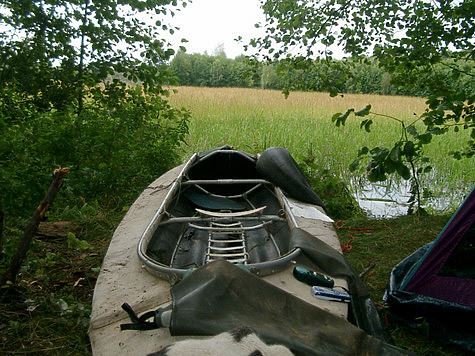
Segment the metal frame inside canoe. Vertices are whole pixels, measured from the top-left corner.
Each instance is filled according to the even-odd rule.
[[[158,261],[147,253],[147,247],[159,227],[166,224],[185,223],[196,228],[201,228],[195,223],[202,222],[209,222],[218,223],[222,221],[247,221],[252,220],[264,224],[274,221],[286,221],[289,227],[294,227],[298,226],[285,197],[278,187],[273,186],[268,180],[260,179],[186,179],[186,173],[198,161],[208,159],[212,156],[221,153],[238,155],[255,163],[254,159],[239,151],[229,150],[215,150],[202,157],[195,154],[191,157],[180,172],[170,188],[165,198],[141,236],[137,248],[138,256],[148,271],[160,277],[181,279],[194,268],[174,268],[171,264],[167,265]],[[174,196],[180,193],[181,188],[185,186],[195,186],[211,196],[223,198],[239,198],[244,196],[264,185],[271,186],[285,213],[285,219],[276,215],[259,215],[263,208],[245,212],[233,213],[206,212],[201,209],[194,209],[202,216],[174,217],[165,219],[167,215],[166,211]],[[298,247],[281,255],[279,250],[279,257],[271,260],[254,263],[238,263],[241,267],[259,275],[265,275],[274,273],[284,268],[302,252]],[[223,196],[211,193],[205,190],[201,185],[253,185],[243,193]],[[225,231],[225,227],[219,227],[218,230]],[[212,231],[212,227],[207,229]]]
[[[171,300],[170,281],[160,278],[149,272],[150,268],[143,268],[146,263],[136,252],[140,237],[147,237],[147,230],[153,229],[153,225],[159,222],[161,212],[169,192],[180,177],[185,165],[180,165],[163,174],[150,184],[139,196],[115,230],[98,276],[94,291],[89,334],[93,355],[148,354],[164,348],[168,345],[183,338],[200,338],[196,336],[172,336],[167,328],[148,331],[136,331],[120,332],[120,324],[129,322],[127,314],[120,308],[120,304],[128,302],[137,313],[141,313],[170,305]],[[348,315],[348,304],[318,299],[311,294],[309,286],[296,280],[292,273],[294,262],[324,273],[303,254],[298,251],[298,255],[282,270],[262,277],[263,280],[312,305],[326,310],[335,315],[346,319]],[[287,210],[291,209],[295,213],[287,216],[291,222],[295,219],[294,225],[314,236],[315,239],[324,242],[341,253],[340,245],[333,224],[326,219],[321,219],[312,214],[300,214],[306,209],[323,213],[323,209],[312,203],[305,204],[300,201],[289,198]],[[349,287],[345,279],[329,273],[338,286]]]

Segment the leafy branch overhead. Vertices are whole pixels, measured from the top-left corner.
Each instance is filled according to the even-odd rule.
[[[475,134],[475,110],[474,106],[475,94],[473,86],[462,88],[454,88],[439,78],[431,76],[435,66],[443,65],[455,80],[462,75],[471,77],[475,76],[474,66],[475,4],[471,1],[448,1],[438,2],[395,0],[382,2],[377,0],[349,1],[328,0],[324,1],[288,1],[265,0],[261,1],[265,15],[265,23],[257,25],[265,28],[265,36],[252,40],[251,44],[265,59],[290,59],[295,66],[310,66],[313,59],[330,57],[335,46],[340,46],[346,54],[365,60],[365,56],[372,55],[384,69],[390,73],[394,85],[405,87],[424,85],[427,90],[427,109],[421,118],[429,131],[436,127],[442,129],[449,128],[456,132],[461,129],[470,130],[472,136],[464,150],[452,153],[457,157],[471,157],[475,152],[475,144],[473,138]],[[336,88],[328,82],[328,90],[334,94]]]
[[[180,8],[176,0],[123,1],[105,0],[68,1],[62,0],[38,1],[27,1],[5,0],[0,5],[0,24],[2,59],[0,70],[0,87],[15,82],[16,89],[35,98],[35,103],[47,109],[52,107],[62,108],[71,103],[82,104],[84,87],[90,87],[111,78],[129,82],[140,82],[146,90],[161,92],[161,85],[168,76],[164,64],[174,53],[169,42],[163,40],[165,33],[173,33],[178,29],[160,20],[151,23],[152,18],[164,19],[168,16],[173,16]],[[181,6],[186,5],[186,1],[180,1]]]
[[[265,35],[250,42],[250,47],[256,49],[256,56],[269,60],[284,60],[298,67],[312,66],[314,62],[325,61],[330,64],[336,62],[329,59],[336,48],[340,48],[345,55],[365,61],[376,61],[383,70],[389,73],[392,85],[401,88],[423,87],[426,94],[426,111],[413,123],[406,124],[403,120],[391,117],[401,123],[401,139],[392,146],[360,149],[358,157],[351,167],[355,168],[363,156],[369,156],[368,178],[373,181],[386,179],[388,174],[396,173],[406,179],[411,178],[417,179],[417,174],[431,171],[423,155],[423,146],[430,143],[433,135],[442,135],[448,132],[468,131],[469,135],[463,135],[459,149],[451,154],[454,158],[471,157],[475,156],[475,87],[471,84],[475,75],[475,4],[472,0],[456,1],[393,0],[389,1],[370,0],[354,1],[326,0],[322,1],[276,0],[262,0],[261,4],[265,14],[264,23],[257,26],[265,28]],[[360,118],[370,114],[371,105],[359,111],[352,109],[334,115],[332,119],[337,126],[343,126],[352,113]],[[338,91],[338,76],[327,82],[327,89],[333,97]],[[372,119],[363,118],[360,127],[369,132],[373,123]],[[462,77],[470,78],[465,86],[454,87],[450,84]],[[442,70],[447,76],[438,75]]]

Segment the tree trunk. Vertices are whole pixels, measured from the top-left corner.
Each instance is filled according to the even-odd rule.
[[[80,55],[79,59],[78,78],[79,85],[78,104],[78,117],[82,113],[84,101],[84,68],[85,46],[86,28],[88,20],[89,0],[85,1],[82,23],[81,32]],[[79,122],[79,117],[78,120]]]
[[[0,260],[2,257],[3,243],[4,233],[5,215],[3,210],[0,210]]]
[[[19,271],[25,259],[30,246],[39,224],[44,217],[47,211],[52,204],[56,196],[62,185],[64,176],[70,172],[69,168],[60,168],[53,171],[53,179],[43,200],[36,209],[30,219],[18,244],[16,252],[10,263],[9,267],[5,273],[0,279],[0,286],[5,284],[8,281],[15,283]]]

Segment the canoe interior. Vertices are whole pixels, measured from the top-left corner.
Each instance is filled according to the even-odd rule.
[[[193,269],[213,260],[225,259],[234,264],[253,265],[276,260],[289,253],[290,233],[289,223],[285,218],[286,213],[279,198],[279,194],[273,185],[264,183],[256,170],[255,159],[243,153],[223,150],[211,153],[207,156],[199,158],[184,173],[177,191],[166,203],[166,208],[158,225],[146,248],[147,257],[160,264],[175,269]],[[217,217],[200,214],[201,209],[210,213],[222,214]],[[258,182],[243,183],[242,180],[254,180]],[[244,218],[237,217],[232,214],[245,214]],[[194,219],[191,223],[180,220]],[[245,215],[250,211],[254,213],[249,216]],[[241,180],[236,183],[229,180]],[[199,180],[200,184],[193,184]]]

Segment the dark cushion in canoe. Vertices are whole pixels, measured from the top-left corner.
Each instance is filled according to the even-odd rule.
[[[245,204],[244,204],[228,198],[212,196],[199,191],[190,189],[185,192],[184,194],[188,200],[189,200],[195,205],[201,208],[208,210],[221,210],[239,211],[247,209]]]

